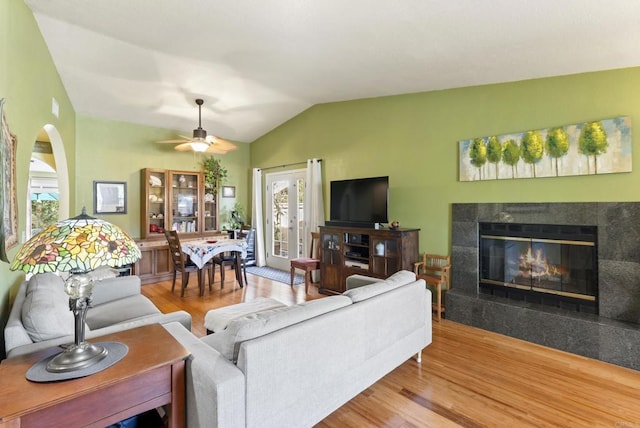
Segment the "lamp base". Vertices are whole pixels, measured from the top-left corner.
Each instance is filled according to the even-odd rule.
[[[85,342],[75,345],[71,345],[61,353],[56,356],[47,363],[46,370],[55,373],[63,373],[83,369],[89,367],[105,358],[108,353],[107,349],[102,346]]]
[[[42,359],[33,365],[26,373],[26,377],[29,381],[36,382],[56,382],[79,378],[92,375],[112,366],[124,358],[128,354],[128,349],[127,345],[117,342],[100,342],[95,344],[108,350],[107,356],[95,363],[84,368],[63,372],[51,372],[46,369],[49,361],[61,354],[51,355]]]

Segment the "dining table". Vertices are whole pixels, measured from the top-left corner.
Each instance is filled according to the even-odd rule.
[[[198,267],[201,274],[204,270],[203,267],[215,256],[222,253],[229,252],[234,253],[236,259],[235,268],[236,278],[241,288],[244,286],[241,273],[241,267],[242,259],[247,257],[247,243],[245,239],[220,239],[218,240],[194,240],[181,243],[182,252],[190,257],[191,261]],[[200,282],[200,296],[204,291],[204,279],[202,278]]]

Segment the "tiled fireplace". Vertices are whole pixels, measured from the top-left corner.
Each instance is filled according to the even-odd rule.
[[[446,317],[451,320],[615,364],[640,370],[640,203],[508,203],[452,204],[452,290],[446,294]]]

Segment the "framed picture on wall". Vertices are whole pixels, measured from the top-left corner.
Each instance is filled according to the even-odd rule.
[[[227,198],[235,198],[235,186],[222,186],[222,197]]]
[[[127,197],[126,182],[106,181],[94,181],[94,214],[126,214],[127,210],[127,204],[126,206]]]
[[[4,97],[0,101],[0,120],[1,124],[0,137],[0,163],[2,166],[2,172],[0,178],[0,260],[9,262],[6,251],[18,244],[17,232],[18,222],[17,214],[16,173],[16,157],[17,137],[10,132],[3,107],[5,102]]]

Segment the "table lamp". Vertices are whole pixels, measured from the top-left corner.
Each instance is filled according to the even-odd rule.
[[[100,344],[85,343],[85,323],[87,311],[91,305],[91,298],[94,282],[91,271],[101,266],[118,267],[134,263],[141,257],[141,252],[132,238],[118,227],[110,223],[87,215],[83,207],[82,215],[58,222],[37,234],[27,241],[16,255],[11,265],[10,270],[19,270],[29,274],[52,272],[70,272],[69,278],[65,282],[65,291],[69,296],[69,306],[74,315],[75,323],[75,341],[62,352],[48,361],[46,371],[54,373],[65,373],[87,368],[104,359],[108,353],[108,349]]]

